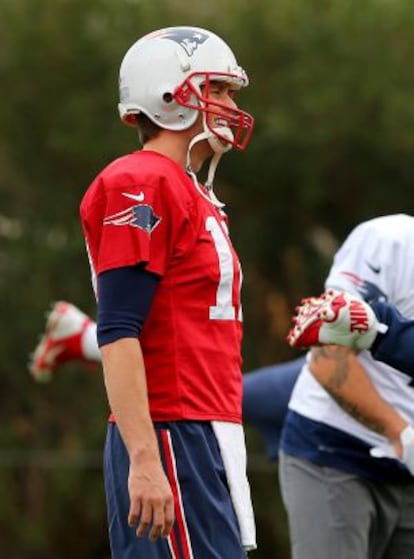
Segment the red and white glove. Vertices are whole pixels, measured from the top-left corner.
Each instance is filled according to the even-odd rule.
[[[306,348],[323,344],[331,344],[347,346],[358,350],[369,349],[374,341],[378,332],[385,333],[389,327],[378,321],[371,307],[361,299],[348,293],[334,290],[329,290],[319,297],[313,297],[301,300],[301,305],[296,308],[297,313],[292,319],[295,325],[288,334],[287,339],[290,346],[297,348]]]

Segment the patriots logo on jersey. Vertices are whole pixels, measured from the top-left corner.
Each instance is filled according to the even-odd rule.
[[[365,280],[356,274],[351,272],[341,272],[356,288],[366,302],[370,304],[378,301],[385,302],[388,300],[388,296],[376,285],[369,281]]]
[[[124,210],[111,215],[104,218],[103,225],[128,226],[136,227],[145,231],[150,234],[161,221],[161,217],[157,216],[150,205],[144,204],[132,206]]]
[[[204,33],[184,28],[176,28],[172,29],[166,29],[161,32],[159,36],[161,38],[166,38],[176,42],[184,49],[189,57],[191,57],[198,47],[204,43],[208,39],[208,35]]]

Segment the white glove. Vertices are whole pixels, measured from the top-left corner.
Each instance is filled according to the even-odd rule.
[[[389,327],[379,322],[372,309],[365,301],[349,293],[330,289],[319,297],[313,297],[302,300],[302,305],[296,308],[297,313],[292,319],[295,325],[290,331],[287,337],[287,341],[292,347],[303,348],[324,344],[331,344],[347,346],[358,350],[369,349],[374,341],[378,332],[385,333]]]
[[[409,425],[404,428],[400,435],[400,439],[403,451],[402,457],[399,457],[396,452],[395,447],[390,443],[371,448],[370,451],[371,456],[378,458],[392,458],[400,460],[406,466],[410,473],[414,476],[414,429],[412,425]]]

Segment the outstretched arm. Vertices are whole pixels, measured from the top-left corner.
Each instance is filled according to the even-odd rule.
[[[256,429],[265,441],[267,455],[270,461],[277,461],[279,452],[279,445],[285,417],[288,410],[288,405],[295,382],[305,362],[305,356],[294,360],[265,367],[243,374],[243,417],[245,421]]]
[[[370,350],[374,358],[387,364],[409,375],[414,377],[414,320],[410,320],[403,317],[396,308],[386,303],[378,301],[370,305],[361,299],[345,292],[330,290],[319,297],[304,299],[301,306],[297,307],[297,313],[293,319],[295,326],[289,333],[287,338],[288,342],[292,347],[303,348],[324,344],[333,344],[351,347],[357,350],[366,349]]]

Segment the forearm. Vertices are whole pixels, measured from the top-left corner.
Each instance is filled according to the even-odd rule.
[[[395,368],[413,377],[414,377],[414,320],[403,317],[396,308],[384,302],[378,301],[371,305],[379,321],[388,325],[388,331],[383,334],[379,333],[376,338],[370,350],[375,359],[382,361]]]
[[[130,462],[128,480],[128,489],[130,505],[128,517],[129,526],[134,527],[138,536],[143,536],[151,525],[148,538],[154,542],[159,536],[166,536],[170,533],[174,519],[174,502],[172,492],[162,465],[156,435],[150,415],[144,363],[139,342],[137,338],[121,338],[113,342],[101,346],[105,383],[109,402],[116,419],[119,430],[128,452]]]
[[[408,423],[379,393],[352,350],[345,347],[329,345],[312,349],[312,356],[309,367],[312,374],[344,410],[356,420],[368,428],[386,437],[399,448],[399,437],[401,432]]]
[[[159,459],[158,446],[149,410],[144,363],[139,340],[131,338],[123,338],[101,347],[105,384],[110,407],[115,416],[118,427],[131,459],[138,458],[144,455],[148,458]]]

